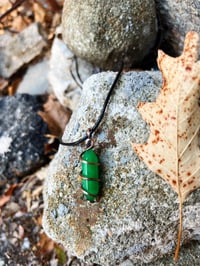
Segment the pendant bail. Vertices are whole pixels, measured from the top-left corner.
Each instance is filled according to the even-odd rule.
[[[87,138],[85,142],[86,144],[86,150],[92,149],[94,146],[94,141],[92,135],[93,133],[91,129],[89,128],[88,127],[87,134]]]

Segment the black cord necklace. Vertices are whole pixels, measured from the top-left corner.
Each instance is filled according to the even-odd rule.
[[[122,65],[114,80],[114,81],[108,93],[106,98],[99,116],[93,127],[87,130],[86,134],[84,136],[77,140],[72,142],[63,142],[61,138],[59,141],[61,145],[69,146],[73,146],[78,145],[85,141],[86,145],[86,149],[80,154],[80,161],[82,166],[82,170],[80,174],[80,176],[82,180],[82,185],[81,187],[83,192],[84,198],[90,201],[91,202],[93,202],[97,200],[100,194],[101,187],[100,185],[101,181],[99,177],[99,161],[98,157],[92,148],[94,147],[93,135],[99,126],[102,121],[103,118],[112,93],[121,74],[123,69],[123,63]]]

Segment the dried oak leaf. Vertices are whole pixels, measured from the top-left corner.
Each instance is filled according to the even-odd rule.
[[[158,54],[158,64],[163,76],[163,84],[160,93],[155,102],[149,103],[139,103],[138,108],[144,120],[149,124],[151,133],[146,144],[133,144],[133,148],[139,156],[148,166],[151,170],[163,178],[166,182],[170,184],[174,191],[178,194],[179,200],[180,217],[179,238],[175,255],[175,261],[178,257],[182,227],[182,205],[186,197],[193,191],[200,187],[200,155],[199,140],[200,118],[200,106],[199,102],[200,92],[200,61],[196,62],[198,55],[199,35],[195,32],[190,32],[186,35],[184,49],[182,55],[176,58],[172,58],[160,50]]]
[[[52,134],[56,136],[59,136],[63,134],[65,127],[69,120],[71,115],[71,111],[69,110],[68,110],[61,105],[54,95],[49,95],[47,100],[43,106],[44,110],[45,111],[39,111],[38,113],[48,125],[51,134]]]

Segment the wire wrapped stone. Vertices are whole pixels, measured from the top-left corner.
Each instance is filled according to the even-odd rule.
[[[84,198],[92,202],[96,201],[100,193],[100,183],[101,181],[99,177],[99,161],[98,157],[92,148],[87,150],[80,154],[80,160],[82,168],[81,174],[80,175],[82,184],[81,187],[83,192]]]

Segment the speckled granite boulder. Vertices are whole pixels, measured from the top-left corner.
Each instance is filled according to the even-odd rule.
[[[64,5],[62,21],[63,31],[63,36],[64,40],[68,46],[77,56],[86,60],[103,69],[117,69],[123,59],[125,66],[129,67],[140,63],[154,45],[156,39],[157,25],[155,7],[154,1],[148,0],[103,0],[99,1],[93,0],[78,1],[67,0]]]
[[[190,31],[195,31],[200,33],[200,0],[190,0],[192,1],[184,0],[156,0],[157,9],[159,13],[159,15],[163,29],[164,43],[163,43],[165,51],[171,52],[171,54],[177,55],[181,54],[183,49],[183,45],[186,33]],[[200,54],[200,47],[199,49],[199,56]],[[171,49],[174,51],[172,53]]]
[[[103,192],[100,201],[92,204],[81,199],[82,194],[78,178],[80,170],[79,156],[85,146],[69,147],[61,146],[58,153],[52,162],[49,171],[44,187],[44,199],[45,205],[43,221],[44,229],[49,236],[66,247],[70,253],[78,257],[89,265],[96,263],[103,266],[126,265],[144,265],[141,263],[152,263],[161,258],[166,254],[170,255],[172,259],[177,237],[177,231],[179,218],[178,213],[178,200],[176,195],[168,185],[159,177],[152,173],[136,155],[132,149],[131,142],[144,142],[148,139],[149,130],[136,108],[138,101],[151,101],[155,99],[161,85],[161,77],[160,72],[131,72],[123,74],[120,79],[113,95],[103,122],[95,136],[95,150],[99,154],[101,165],[101,175],[103,179]],[[79,107],[73,114],[63,137],[63,141],[70,141],[79,139],[89,127],[93,126],[101,110],[104,100],[116,74],[111,72],[91,76],[84,84],[83,92]],[[184,243],[193,239],[200,240],[200,190],[196,190],[186,201],[184,207],[184,224],[183,239]],[[185,248],[185,253],[180,255],[184,258],[185,265],[194,265],[194,258]]]

